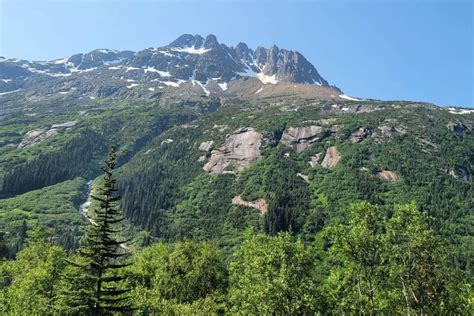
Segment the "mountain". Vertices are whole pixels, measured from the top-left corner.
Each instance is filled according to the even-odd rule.
[[[257,96],[270,85],[279,86],[284,90],[285,84],[292,83],[301,84],[303,92],[335,98],[342,94],[336,87],[330,86],[311,63],[300,53],[276,47],[267,48],[259,47],[253,50],[243,43],[237,44],[235,48],[220,44],[214,35],[208,35],[205,39],[199,35],[184,34],[165,47],[149,48],[137,52],[100,49],[84,54],[76,54],[70,57],[51,61],[35,62],[16,59],[0,59],[0,94],[23,92],[28,96],[34,93],[35,98],[53,96],[59,94],[70,94],[76,97],[104,97],[115,96],[121,98],[129,96],[132,89],[135,94],[144,94],[152,97],[154,91],[168,87],[176,87],[185,86],[189,90],[208,95],[250,95]],[[248,82],[241,82],[249,78],[256,78]]]
[[[47,230],[55,241],[69,249],[75,248],[82,233],[80,227],[86,222],[79,212],[89,208],[88,195],[97,185],[102,162],[111,145],[118,149],[118,179],[122,207],[128,220],[132,247],[139,248],[154,240],[174,241],[187,239],[213,242],[229,254],[242,239],[242,234],[248,227],[273,235],[285,230],[308,241],[328,224],[347,221],[347,208],[355,201],[370,201],[389,214],[394,205],[414,202],[419,210],[433,219],[429,226],[452,247],[450,262],[466,271],[472,269],[471,225],[474,206],[472,187],[474,169],[474,113],[473,109],[445,108],[424,102],[374,100],[348,97],[327,82],[300,53],[275,47],[250,49],[242,43],[229,47],[218,42],[215,36],[183,35],[166,46],[134,52],[102,49],[49,62],[33,62],[4,58],[0,63],[0,200],[0,232],[13,252],[21,248],[24,228],[39,225]]]

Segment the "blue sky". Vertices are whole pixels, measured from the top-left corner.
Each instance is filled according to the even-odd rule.
[[[0,0],[0,56],[39,60],[58,58],[99,48],[109,48],[137,50],[165,45],[184,33],[200,34],[204,36],[210,33],[215,34],[220,42],[234,46],[241,40],[251,47],[276,45],[280,47],[297,50],[313,63],[323,77],[349,95],[390,100],[427,101],[442,105],[474,106],[474,34],[473,29],[474,1],[451,0],[345,1],[178,1],[111,1],[52,0],[48,1]]]

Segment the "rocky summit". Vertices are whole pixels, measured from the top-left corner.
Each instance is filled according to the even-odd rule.
[[[274,89],[287,90],[287,83],[301,84],[300,93],[311,93],[333,98],[345,97],[339,89],[329,84],[318,72],[314,66],[299,52],[279,48],[275,45],[270,48],[258,47],[252,50],[244,43],[239,43],[234,47],[219,43],[215,35],[203,36],[184,34],[168,45],[156,48],[148,48],[137,52],[106,49],[97,49],[88,53],[82,53],[61,59],[49,61],[30,61],[18,59],[0,59],[0,94],[23,93],[28,97],[41,98],[59,95],[90,98],[113,97],[126,98],[133,94],[153,97],[158,90],[170,87],[179,88],[199,94],[211,95],[243,95],[264,96],[269,85]]]

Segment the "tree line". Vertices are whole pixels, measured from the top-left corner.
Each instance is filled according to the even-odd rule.
[[[94,315],[123,314],[151,315],[158,314],[330,314],[417,314],[421,315],[468,314],[472,312],[472,300],[468,277],[448,263],[447,248],[428,225],[429,219],[412,204],[394,206],[390,213],[382,212],[380,207],[366,202],[353,203],[348,209],[348,221],[333,222],[315,233],[311,241],[305,241],[285,231],[269,235],[247,230],[241,245],[235,248],[231,258],[225,257],[221,250],[207,242],[154,243],[133,255],[129,253],[126,240],[120,239],[123,217],[118,206],[117,182],[113,175],[116,152],[112,151],[103,170],[102,186],[92,194],[99,206],[88,214],[90,222],[79,250],[71,255],[62,248],[49,242],[40,229],[33,230],[27,238],[27,246],[18,253],[15,260],[5,260],[0,263],[0,313],[7,315],[40,314]]]

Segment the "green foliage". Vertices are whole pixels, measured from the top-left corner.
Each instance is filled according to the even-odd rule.
[[[39,226],[46,230],[52,241],[68,250],[77,248],[81,232],[81,228],[86,222],[83,216],[77,211],[81,202],[85,200],[86,188],[87,188],[85,180],[80,178],[72,180],[38,190],[33,191],[7,199],[0,199],[0,230],[3,234],[4,242],[8,248],[8,254],[2,255],[6,257],[13,257],[16,252],[21,249],[25,239],[20,235],[26,233],[25,228],[30,228],[35,226]]]
[[[270,236],[247,231],[243,242],[236,250],[233,256],[226,259],[221,251],[208,243],[182,242],[173,244],[155,243],[139,252],[134,258],[134,262],[123,270],[121,287],[131,289],[129,295],[138,315],[173,314],[330,314],[406,314],[465,315],[472,313],[472,298],[469,285],[458,271],[449,268],[446,262],[447,251],[427,225],[428,219],[411,204],[394,207],[389,214],[380,212],[380,208],[366,203],[359,203],[349,207],[349,222],[328,227],[316,235],[312,244],[306,244],[287,233]],[[31,244],[17,255],[17,260],[0,262],[0,312],[7,315],[36,314],[83,314],[89,312],[82,304],[92,303],[97,279],[84,272],[83,267],[90,263],[88,257],[75,255],[68,258],[62,249],[42,241],[43,236],[36,231],[31,234]]]
[[[66,255],[63,249],[57,246],[52,246],[41,240],[35,240],[27,247],[18,253],[15,261],[5,261],[0,263],[0,275],[2,282],[0,285],[0,313],[6,315],[24,315],[28,314],[39,315],[43,315],[50,314],[55,307],[58,299],[60,275],[65,266],[65,261]]]
[[[316,285],[312,277],[312,270],[315,263],[309,248],[300,241],[294,242],[288,233],[282,233],[273,238],[261,234],[248,237],[243,243],[235,255],[235,259],[231,262],[229,267],[230,279],[229,301],[232,313],[253,314],[257,315],[272,314],[312,314],[318,311],[318,295]]]
[[[139,312],[146,314],[174,313],[181,314],[190,314],[199,311],[205,313],[216,313],[222,311],[224,307],[225,293],[227,282],[227,272],[222,254],[215,248],[206,243],[198,243],[185,242],[172,245],[157,243],[145,249],[137,255],[134,265],[128,268],[128,278],[133,288],[131,295],[135,305],[139,307]]]
[[[349,224],[329,228],[333,245],[331,249],[335,257],[341,259],[341,269],[334,269],[328,279],[331,288],[332,282],[343,283],[344,287],[339,289],[343,293],[337,293],[335,297],[330,298],[337,311],[340,307],[340,312],[360,311],[369,314],[383,312],[386,307],[386,302],[381,291],[381,281],[384,277],[384,269],[385,262],[384,255],[386,251],[384,241],[384,219],[378,208],[367,203],[353,204],[349,209]]]
[[[456,272],[447,269],[446,251],[443,244],[435,237],[433,230],[429,228],[427,218],[412,205],[403,205],[395,207],[393,215],[387,222],[385,241],[389,248],[387,255],[389,262],[389,274],[394,283],[396,290],[392,291],[391,298],[397,300],[392,305],[405,306],[404,310],[400,308],[400,313],[417,314],[467,313],[466,307],[467,303],[468,289],[462,282]]]
[[[0,193],[7,194],[19,194],[51,185],[80,176],[84,178],[89,178],[98,173],[97,162],[105,153],[104,140],[100,134],[89,130],[86,130],[79,135],[71,140],[59,151],[39,155],[37,158],[14,168],[6,174],[3,180],[3,187]]]
[[[348,223],[327,228],[326,232],[332,245],[326,258],[327,264],[332,263],[333,269],[329,272],[324,285],[327,300],[330,309],[340,313],[349,313],[360,312],[368,314],[384,313],[411,314],[463,314],[469,311],[469,287],[462,281],[460,273],[449,269],[446,258],[447,251],[434,235],[433,231],[427,225],[428,219],[417,210],[414,204],[396,206],[391,217],[385,216],[378,207],[365,203],[357,203],[350,208],[350,218]]]
[[[269,210],[264,219],[264,231],[271,235],[275,235],[281,231],[289,231],[298,232],[303,224],[304,219],[307,215],[308,203],[310,196],[307,185],[301,178],[297,177],[298,170],[298,164],[294,161],[285,157],[283,150],[276,150],[262,160],[257,162],[251,167],[243,173],[239,180],[243,192],[242,196],[247,200],[254,200],[262,197],[269,201]]]
[[[167,242],[190,240],[189,249],[199,252],[193,242],[207,242],[219,248],[226,257],[222,261],[231,262],[231,281],[237,278],[235,271],[244,271],[260,282],[247,281],[246,291],[227,284],[204,295],[191,285],[186,277],[173,277],[174,266],[200,274],[215,273],[203,269],[198,273],[182,262],[194,262],[193,255],[183,249],[178,261],[169,258],[178,246],[161,244],[156,266],[142,265],[147,272],[134,272],[139,263],[127,268],[127,273],[137,276],[132,286],[133,299],[138,306],[159,314],[237,311],[226,292],[238,293],[240,307],[258,285],[273,286],[284,294],[287,289],[256,273],[274,271],[288,261],[304,266],[306,261],[292,258],[291,253],[311,251],[305,243],[314,244],[309,272],[300,277],[287,275],[285,268],[278,269],[289,285],[294,277],[310,287],[297,293],[299,304],[288,309],[333,314],[379,313],[418,314],[468,314],[470,296],[468,284],[472,284],[474,250],[472,177],[474,173],[472,115],[458,115],[423,104],[372,101],[339,103],[283,97],[246,101],[236,98],[182,100],[181,96],[169,95],[158,100],[134,102],[106,99],[87,101],[87,105],[22,101],[7,111],[0,127],[0,175],[3,191],[0,201],[0,255],[10,259],[32,239],[32,226],[46,227],[51,242],[70,250],[75,248],[84,219],[76,210],[86,198],[86,180],[98,177],[100,163],[108,146],[118,145],[120,206],[133,227],[127,237],[134,237],[143,247],[157,240]],[[230,132],[250,125],[262,134],[261,159],[235,175],[211,176],[203,170],[199,157],[212,155],[198,149],[201,142],[212,140],[218,149]],[[93,279],[80,271],[88,264],[87,257],[68,258],[79,265],[67,264],[60,278],[55,311],[66,312],[69,304],[64,293],[79,290]],[[289,127],[320,125],[327,131],[298,154],[280,142],[281,135]],[[18,146],[27,131],[50,128],[55,124],[73,120],[78,122],[73,128],[60,130],[57,135],[27,147]],[[328,146],[336,146],[342,157],[333,170],[307,163],[320,153],[319,165]],[[270,209],[263,217],[256,208],[232,204],[237,194],[247,201],[265,199]],[[249,227],[276,237],[249,237],[234,259],[231,255],[244,239],[242,232]],[[4,293],[10,292],[13,260],[2,264]],[[257,262],[272,263],[267,267],[251,267],[257,272],[245,271],[245,254],[252,254]],[[357,143],[350,142],[351,134],[359,128],[367,129],[367,135]],[[383,180],[378,173],[383,170],[393,171],[399,178],[395,181]],[[287,231],[302,242],[283,241],[280,231]],[[455,121],[467,127],[461,132],[454,132],[447,127]],[[270,295],[269,304],[259,302],[269,310],[278,304]],[[75,299],[83,303],[91,292],[83,291]],[[41,309],[42,300],[34,298],[31,308]],[[460,167],[469,175],[465,179],[455,176]],[[419,206],[393,206],[414,201]],[[25,108],[36,114],[29,116],[18,110]],[[300,297],[314,297],[310,304]],[[281,249],[290,249],[287,258]],[[339,110],[339,105],[355,112]],[[113,237],[126,235],[121,231]],[[353,202],[363,202],[348,208]],[[165,287],[176,289],[169,293]]]
[[[118,207],[118,201],[120,197],[117,193],[117,185],[113,173],[116,163],[116,153],[112,148],[104,168],[103,185],[98,190],[98,194],[91,197],[100,203],[98,208],[88,212],[88,218],[91,224],[87,226],[84,242],[79,250],[80,260],[75,264],[79,269],[77,278],[82,281],[79,285],[73,281],[65,296],[66,305],[71,308],[70,312],[101,314],[108,314],[112,312],[123,312],[130,311],[131,307],[125,294],[129,290],[123,286],[124,277],[121,272],[128,264],[123,261],[128,254],[122,245],[127,241],[118,240],[116,236],[122,229],[120,225],[124,219]]]

